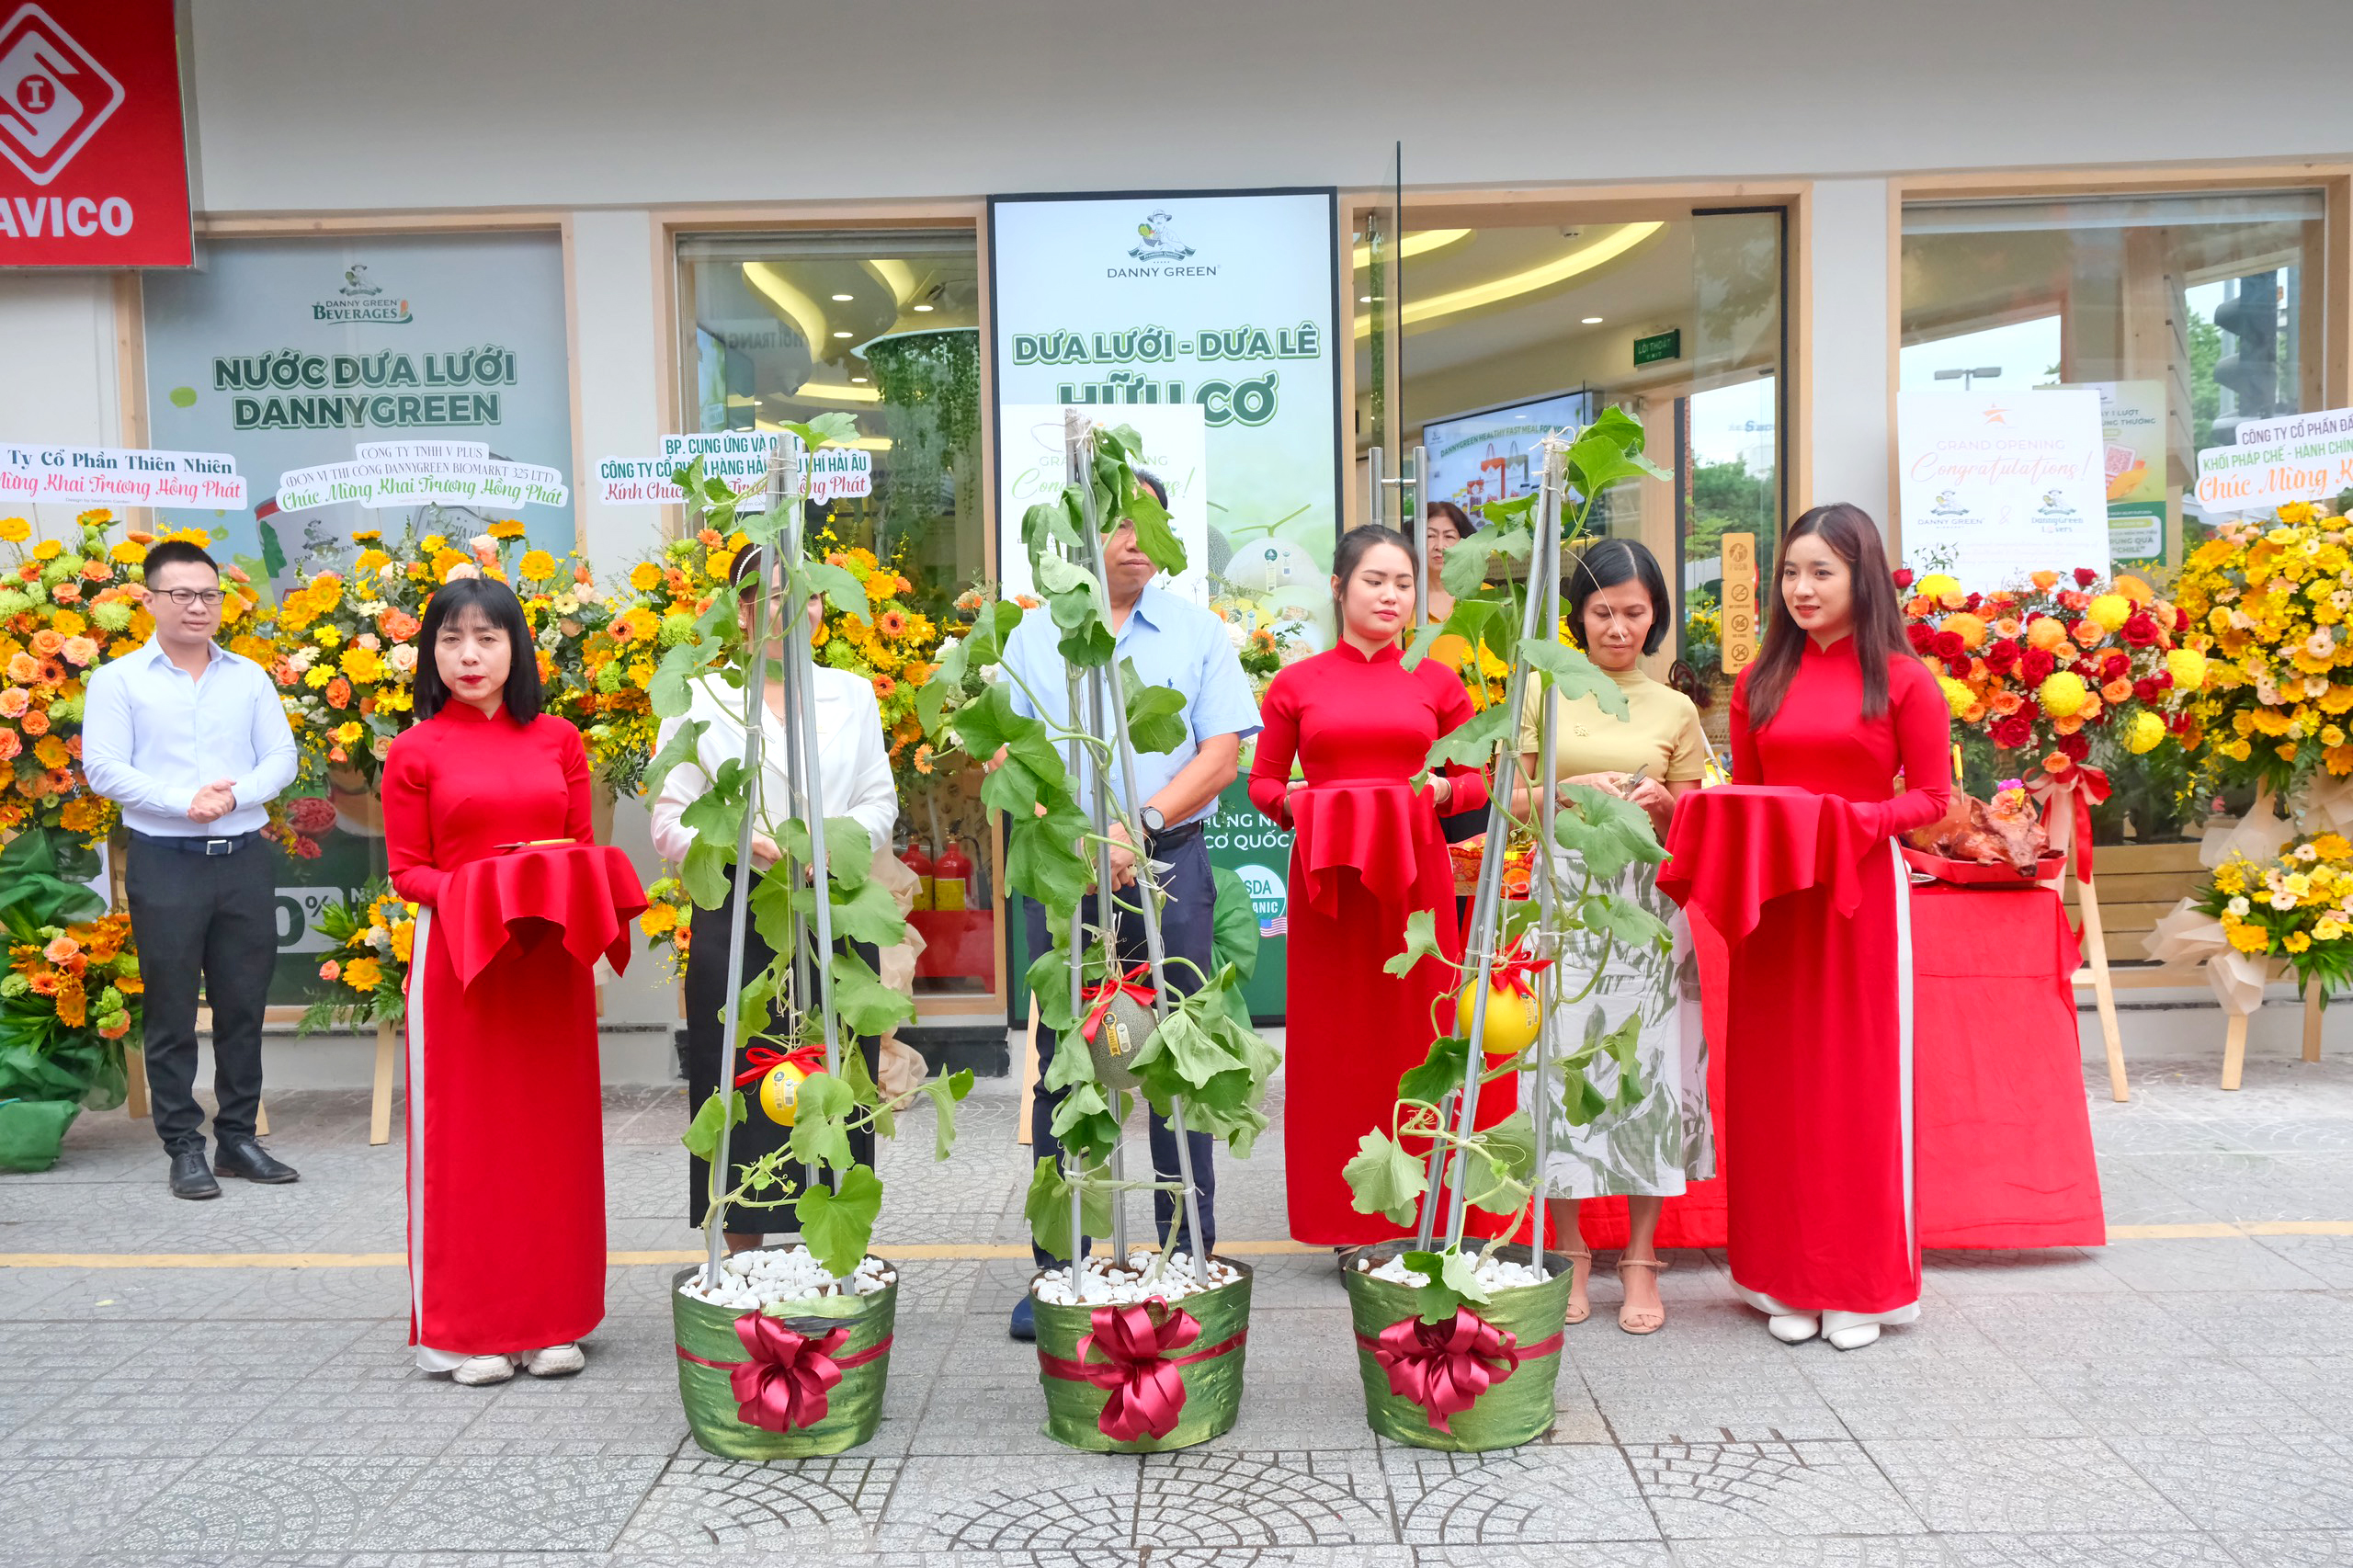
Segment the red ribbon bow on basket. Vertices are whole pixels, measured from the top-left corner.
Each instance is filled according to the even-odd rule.
[[[1560,1349],[1562,1335],[1522,1348],[1511,1332],[1498,1329],[1462,1305],[1450,1322],[1432,1324],[1412,1316],[1387,1326],[1377,1338],[1358,1334],[1358,1341],[1385,1370],[1392,1392],[1425,1409],[1433,1428],[1450,1432],[1450,1416],[1467,1410],[1493,1386],[1510,1378],[1522,1361],[1540,1358]]]
[[[1094,1004],[1082,1023],[1081,1037],[1091,1044],[1097,1035],[1101,1023],[1113,1001],[1121,994],[1148,1008],[1155,1003],[1156,992],[1152,986],[1135,983],[1139,977],[1150,973],[1149,962],[1136,964],[1117,980],[1108,979],[1082,990],[1081,1002]]]
[[[2077,881],[2090,880],[2093,870],[2091,805],[2108,801],[2113,790],[2105,770],[2085,764],[2075,764],[2058,775],[2038,772],[2028,782],[2029,791],[2040,804],[2047,825],[2054,810],[2066,809],[2066,802],[2072,802],[2074,846]]]
[[[1117,1442],[1165,1437],[1176,1428],[1188,1397],[1180,1368],[1223,1355],[1244,1343],[1246,1328],[1217,1345],[1178,1358],[1168,1355],[1195,1342],[1201,1330],[1197,1318],[1156,1297],[1136,1306],[1096,1308],[1091,1315],[1091,1332],[1078,1339],[1074,1361],[1038,1351],[1042,1372],[1060,1380],[1088,1382],[1109,1392],[1097,1421],[1098,1431]],[[1089,1362],[1090,1351],[1101,1353],[1104,1361]]]
[[[779,1052],[768,1047],[752,1044],[744,1053],[750,1065],[735,1076],[733,1083],[739,1087],[758,1082],[778,1066],[791,1065],[801,1068],[806,1074],[824,1072],[824,1048],[820,1042],[801,1046],[789,1053]]]
[[[835,1354],[850,1332],[847,1325],[835,1327],[820,1335],[801,1335],[779,1320],[756,1312],[741,1314],[732,1326],[752,1359],[742,1363],[711,1362],[681,1347],[676,1352],[681,1358],[730,1373],[731,1391],[739,1403],[738,1418],[747,1426],[776,1432],[797,1430],[823,1421],[828,1414],[830,1391],[841,1381],[844,1372],[887,1355],[894,1336],[888,1335],[869,1348],[837,1359]]]

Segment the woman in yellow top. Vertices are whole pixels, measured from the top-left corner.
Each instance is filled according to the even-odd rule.
[[[1683,1194],[1688,1181],[1713,1176],[1715,1158],[1709,1111],[1697,966],[1681,911],[1654,889],[1655,867],[1630,868],[1617,890],[1668,926],[1676,938],[1670,954],[1611,947],[1606,972],[1590,995],[1561,1009],[1560,1039],[1573,1043],[1616,1029],[1631,1012],[1641,1016],[1636,1070],[1643,1095],[1627,1110],[1606,1112],[1584,1127],[1569,1126],[1557,1082],[1540,1101],[1551,1118],[1546,1162],[1555,1233],[1575,1241],[1578,1202],[1585,1198],[1623,1194],[1629,1199],[1630,1238],[1617,1267],[1625,1291],[1619,1325],[1629,1333],[1650,1334],[1665,1324],[1654,1239],[1665,1197]],[[1630,713],[1623,722],[1603,711],[1592,696],[1555,697],[1555,785],[1592,785],[1644,807],[1663,842],[1676,798],[1699,787],[1708,753],[1697,708],[1689,698],[1643,673],[1638,661],[1658,648],[1672,631],[1672,600],[1656,558],[1639,542],[1606,538],[1570,559],[1567,619],[1587,655],[1623,691]],[[1565,1249],[1576,1262],[1567,1322],[1588,1317],[1589,1252],[1580,1244]],[[1537,710],[1532,698],[1523,713],[1519,747],[1529,779],[1539,772]],[[1601,941],[1578,932],[1563,958],[1566,972],[1589,973]],[[1615,1090],[1616,1070],[1606,1056],[1594,1068],[1596,1086],[1607,1096]],[[1524,1090],[1522,1104],[1538,1105],[1536,1095]]]

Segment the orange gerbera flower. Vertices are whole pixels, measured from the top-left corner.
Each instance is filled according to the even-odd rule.
[[[889,675],[878,674],[870,677],[878,700],[887,700],[895,693],[897,682]]]

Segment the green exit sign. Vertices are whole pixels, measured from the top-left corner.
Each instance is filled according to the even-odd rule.
[[[1677,359],[1682,357],[1680,345],[1681,335],[1679,327],[1638,338],[1633,341],[1633,365],[1637,368],[1654,363]]]

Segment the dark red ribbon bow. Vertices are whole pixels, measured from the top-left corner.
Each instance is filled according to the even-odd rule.
[[[1433,1324],[1412,1316],[1389,1325],[1375,1338],[1359,1334],[1358,1339],[1385,1370],[1392,1392],[1426,1410],[1432,1427],[1450,1432],[1450,1416],[1467,1410],[1493,1386],[1510,1378],[1523,1360],[1539,1358],[1557,1349],[1562,1342],[1558,1335],[1538,1345],[1520,1349],[1514,1334],[1499,1329],[1460,1304],[1452,1321]]]
[[[1145,1007],[1154,1005],[1156,994],[1154,987],[1134,983],[1138,978],[1150,972],[1150,964],[1138,963],[1117,980],[1107,980],[1081,991],[1081,1001],[1095,1003],[1081,1025],[1082,1038],[1091,1044],[1095,1040],[1102,1021],[1114,999],[1123,994]]]
[[[840,1382],[845,1372],[887,1356],[895,1336],[888,1335],[866,1349],[837,1358],[834,1355],[849,1334],[848,1325],[837,1326],[818,1336],[801,1335],[780,1321],[759,1312],[745,1312],[732,1326],[752,1359],[735,1364],[711,1361],[678,1346],[679,1358],[730,1373],[731,1391],[739,1403],[738,1419],[748,1426],[779,1433],[802,1428],[823,1421],[828,1414],[830,1391]]]
[[[1109,1392],[1097,1421],[1098,1430],[1118,1443],[1165,1437],[1176,1427],[1188,1395],[1179,1369],[1225,1354],[1243,1343],[1246,1330],[1217,1345],[1177,1358],[1168,1354],[1193,1343],[1201,1332],[1197,1318],[1156,1297],[1139,1305],[1097,1307],[1091,1314],[1091,1332],[1078,1339],[1074,1361],[1039,1351],[1041,1370],[1060,1380],[1088,1382]],[[1089,1361],[1090,1351],[1101,1353],[1104,1361]]]
[[[748,1047],[744,1054],[750,1066],[736,1075],[733,1081],[736,1086],[744,1086],[759,1081],[778,1066],[789,1064],[799,1067],[806,1074],[824,1072],[824,1048],[820,1042],[801,1046],[790,1053],[779,1052],[768,1047],[756,1044]]]
[[[2056,777],[2038,771],[2026,786],[2040,804],[2046,825],[2054,809],[2063,809],[2063,797],[2072,803],[2074,846],[2076,875],[2079,881],[2090,880],[2093,874],[2093,839],[2090,806],[2107,801],[2112,793],[2112,784],[2103,769],[2079,762]]]

